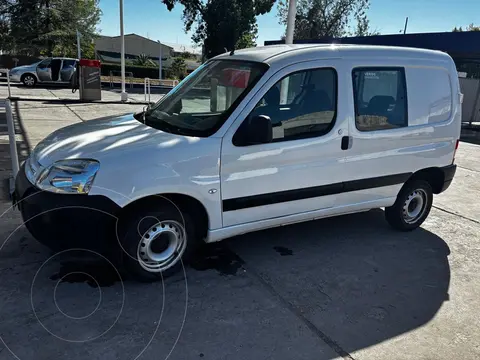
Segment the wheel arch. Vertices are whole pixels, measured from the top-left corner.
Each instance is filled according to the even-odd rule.
[[[20,78],[21,81],[23,82],[24,77],[28,75],[30,75],[34,77],[37,83],[39,80],[37,74],[36,74],[33,72],[28,71],[28,72],[23,73]]]
[[[22,78],[27,75],[32,75],[37,81],[38,79],[38,77],[36,73],[34,72],[28,71],[24,73],[21,75],[21,79]]]
[[[409,178],[405,184],[417,180],[423,180],[428,182],[432,188],[433,194],[438,194],[442,192],[443,187],[445,179],[445,173],[441,168],[437,167],[431,167],[429,168],[422,169],[416,172]]]
[[[138,199],[128,204],[120,210],[118,217],[120,219],[145,206],[154,206],[158,204],[160,206],[162,202],[167,202],[174,205],[182,212],[189,212],[195,222],[197,234],[201,239],[206,239],[210,223],[210,219],[206,208],[201,201],[189,195],[178,193],[163,193],[148,196]]]

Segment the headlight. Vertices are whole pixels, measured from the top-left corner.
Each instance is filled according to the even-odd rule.
[[[36,179],[35,184],[38,188],[47,191],[59,193],[78,194],[88,194],[93,184],[93,182],[100,165],[97,161],[84,159],[73,159],[71,160],[62,160],[56,162],[42,171],[40,173]]]

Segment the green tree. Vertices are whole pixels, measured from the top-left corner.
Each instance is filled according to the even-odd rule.
[[[190,31],[194,26],[195,28],[192,39],[195,43],[204,45],[206,58],[210,58],[224,52],[235,49],[239,40],[246,35],[251,34],[254,38],[256,34],[256,16],[269,12],[271,9],[275,0],[209,0],[205,2],[200,0],[163,0],[169,10],[178,2],[184,6],[183,18],[186,31]]]
[[[133,62],[133,64],[138,66],[153,67],[158,67],[158,65],[152,60],[151,60],[149,56],[145,54],[140,54]]]
[[[183,80],[187,73],[187,66],[184,58],[182,57],[175,57],[173,61],[169,71],[169,75],[174,78],[177,79]]]
[[[248,33],[244,34],[237,42],[235,47],[236,49],[240,49],[254,47],[256,46],[256,34],[257,32],[255,28],[255,31]]]
[[[101,12],[99,5],[99,0],[1,0],[9,2],[8,13],[10,21],[9,35],[15,40],[12,46],[14,51],[21,54],[36,55],[53,55],[76,56],[76,34],[77,30],[82,34],[82,51],[87,54],[91,52],[92,44],[97,32],[97,26],[100,20]]]
[[[11,4],[9,0],[0,0],[0,50],[9,51],[13,48],[14,44],[14,40],[10,34],[10,12]]]
[[[323,37],[340,37],[350,35],[362,36],[373,35],[369,30],[369,23],[366,13],[369,7],[369,0],[297,0],[296,20],[294,34],[294,39],[313,39]],[[288,0],[280,0],[278,7],[278,12],[279,22],[286,25],[288,10]],[[356,26],[352,27],[352,22],[354,22]]]
[[[188,51],[184,51],[180,54],[180,58],[181,57],[187,60],[190,59],[194,60],[198,58],[197,57],[195,54]]]
[[[468,25],[464,31],[461,26],[459,28],[455,27],[454,28],[452,31],[454,32],[475,31],[480,31],[480,26],[476,26],[472,23]]]

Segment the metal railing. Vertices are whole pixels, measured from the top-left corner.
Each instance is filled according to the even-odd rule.
[[[166,79],[168,80],[159,80],[159,85],[164,86],[169,86],[174,87],[178,85],[179,81],[177,80],[170,80]]]
[[[148,103],[151,103],[151,82],[150,78],[145,78],[144,81],[144,94],[145,102],[147,102],[147,93],[148,95]]]
[[[114,86],[114,77],[121,77],[121,72],[119,71],[110,71],[109,76],[109,82],[110,88],[113,88]],[[134,87],[133,80],[133,73],[131,72],[126,72],[125,75],[129,78],[128,83],[129,81],[130,88],[132,88]],[[120,74],[120,76],[116,75],[113,73]]]
[[[12,168],[12,175],[11,179],[14,180],[10,182],[10,193],[14,192],[14,181],[17,174],[19,170],[19,161],[17,149],[15,130],[15,126],[14,124],[11,103],[9,99],[0,99],[0,107],[4,107],[5,109],[7,124],[9,142],[9,146]]]
[[[1,74],[2,73],[4,72],[6,73],[7,81],[8,93],[8,97],[11,98],[11,94],[10,77],[10,70],[8,69],[0,69]]]

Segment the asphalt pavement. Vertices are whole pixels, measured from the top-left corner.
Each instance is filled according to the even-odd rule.
[[[55,254],[36,242],[25,228],[17,210],[12,210],[7,200],[0,201],[0,274],[0,359],[79,359],[273,359],[278,360],[289,359],[413,359],[480,359],[480,182],[480,146],[462,141],[456,157],[458,171],[450,189],[435,198],[430,216],[421,228],[409,233],[400,233],[389,228],[380,209],[367,212],[288,226],[239,236],[207,247],[192,267],[186,267],[184,273],[154,284],[142,284],[121,278],[115,267],[100,255],[84,250]],[[16,119],[22,124],[19,137],[30,149],[51,131],[70,124],[100,117],[136,111],[140,105],[107,103],[101,104],[61,103],[62,93],[38,88],[36,93],[24,96],[52,98],[38,101],[20,100],[15,102]],[[0,85],[0,97],[5,89]],[[113,98],[119,94],[107,92]]]

